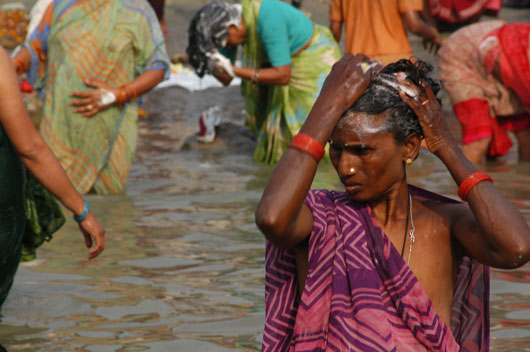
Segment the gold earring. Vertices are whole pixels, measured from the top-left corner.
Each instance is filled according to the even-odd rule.
[[[413,161],[411,158],[407,158],[406,160],[406,164],[408,165],[411,165]]]

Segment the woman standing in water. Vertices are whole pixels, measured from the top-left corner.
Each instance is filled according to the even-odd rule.
[[[164,79],[169,67],[169,63],[160,26],[153,10],[147,2],[142,0],[76,0],[72,1],[54,1],[48,8],[39,24],[13,60],[19,74],[28,71],[31,82],[44,97],[43,114],[39,131],[59,160],[73,184],[82,193],[94,192],[104,194],[123,192],[136,147],[137,131],[137,97],[147,92]]]
[[[20,162],[67,208],[75,214],[81,231],[85,238],[86,247],[90,248],[95,240],[95,244],[89,253],[88,258],[93,259],[103,251],[105,241],[104,237],[105,231],[90,211],[88,204],[75,189],[51,151],[35,128],[26,110],[19,90],[16,76],[7,53],[0,47],[0,75],[2,79],[0,83],[0,257],[2,261],[0,268],[0,305],[4,302],[11,287],[20,260],[22,240],[26,220],[24,207],[23,172]]]
[[[485,157],[494,158],[507,154],[512,144],[507,131],[513,132],[518,142],[519,160],[530,161],[530,23],[518,23],[508,24],[502,21],[485,21],[464,27],[452,34],[443,44],[438,53],[439,75],[451,99],[454,112],[462,128],[463,141],[462,152],[472,163],[481,163]]]
[[[191,22],[189,29],[189,42],[187,50],[192,64],[200,77],[206,72],[210,72],[227,85],[235,75],[242,78],[242,93],[246,101],[247,125],[259,137],[254,154],[255,161],[274,164],[281,156],[291,139],[298,131],[312,106],[326,76],[329,72],[333,63],[340,58],[340,50],[331,33],[326,27],[314,24],[301,11],[286,3],[275,0],[242,0],[240,4],[230,5],[219,1],[211,2],[200,9]],[[237,67],[214,50],[218,49],[234,60],[238,44],[242,46],[242,67]]]
[[[429,77],[430,69],[425,63],[402,60],[386,66],[379,74],[371,70],[365,56],[348,54],[333,67],[305,123],[273,171],[256,211],[256,222],[268,240],[266,252],[266,322],[263,343],[263,351],[309,350],[351,350],[478,351],[487,350],[489,345],[489,266],[508,269],[524,265],[530,258],[530,229],[521,214],[495,187],[487,174],[477,171],[462,154],[447,128],[441,107],[435,95],[441,85]],[[465,203],[457,202],[407,184],[406,169],[418,156],[423,137],[429,150],[445,164],[459,188],[458,193]],[[324,153],[324,144],[330,142],[330,158],[346,191],[310,190],[317,166]]]

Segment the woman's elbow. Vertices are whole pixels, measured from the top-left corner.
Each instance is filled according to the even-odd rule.
[[[285,246],[285,235],[284,237],[285,230],[282,230],[283,226],[282,225],[278,215],[274,214],[263,206],[258,206],[258,207],[255,213],[255,221],[257,226],[266,238],[274,244],[280,247]]]
[[[510,249],[505,257],[504,262],[503,269],[514,269],[522,266],[526,264],[530,259],[530,241],[524,241],[522,240],[517,243]]]
[[[266,207],[259,205],[255,213],[255,221],[257,226],[263,234],[266,235],[270,233],[274,233],[277,226],[277,220]]]
[[[154,86],[155,86],[163,81],[165,77],[165,70],[158,70],[156,71],[155,80],[154,78],[155,83]]]
[[[289,74],[285,74],[281,76],[278,82],[278,85],[288,85],[290,81],[291,77],[290,72]]]
[[[530,261],[530,243],[525,243],[527,244],[522,245],[515,250],[513,256],[513,268],[516,268],[521,266],[525,264],[529,261]]]
[[[279,85],[288,85],[290,81],[290,75],[285,75],[283,76],[282,76],[280,80]]]
[[[23,163],[26,161],[32,161],[37,160],[43,151],[48,147],[44,140],[38,136],[35,138],[28,138],[22,146],[16,146],[16,150]]]
[[[407,29],[411,32],[417,35],[420,35],[421,33],[421,28],[422,28],[421,24],[416,21],[409,21],[411,22],[407,22]]]

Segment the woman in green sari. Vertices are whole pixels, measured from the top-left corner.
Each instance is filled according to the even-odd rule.
[[[135,99],[155,86],[168,74],[169,62],[161,29],[155,14],[150,5],[145,0],[66,0],[55,1],[49,6],[40,23],[13,60],[19,73],[27,71],[33,84],[44,98],[43,116],[40,125],[41,134],[61,163],[71,181],[80,192],[85,193],[91,191],[102,194],[123,192],[136,147],[137,129],[137,104]]]
[[[34,177],[60,201],[67,208],[75,214],[81,231],[85,238],[86,247],[92,247],[88,256],[89,260],[99,255],[104,250],[104,237],[105,231],[90,211],[87,204],[69,181],[61,166],[35,128],[24,106],[18,86],[18,82],[6,52],[0,47],[0,110],[0,261],[0,306],[4,302],[10,289],[20,260],[24,231],[27,224],[27,217],[25,213],[25,206],[24,177],[21,162]]]
[[[211,2],[200,9],[190,24],[188,52],[191,62],[200,77],[209,71],[226,85],[236,76],[242,78],[242,93],[246,100],[247,126],[259,137],[253,158],[258,162],[271,163],[277,162],[293,137],[301,127],[313,104],[331,67],[341,56],[340,50],[331,33],[326,27],[313,24],[301,11],[286,3],[276,0],[241,0],[240,4],[231,5],[219,1]],[[232,64],[238,44],[242,46],[242,67],[237,67]],[[232,62],[218,52],[217,49],[232,60]]]

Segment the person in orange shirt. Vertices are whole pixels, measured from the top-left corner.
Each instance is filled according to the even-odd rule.
[[[342,26],[344,22],[346,37],[346,51],[353,54],[362,53],[381,62],[385,65],[403,58],[409,59],[412,55],[412,51],[407,37],[406,29],[424,38],[424,45],[430,50],[434,50],[441,44],[438,31],[433,27],[424,22],[420,16],[423,6],[423,0],[330,0],[329,14],[330,28],[336,40],[340,41],[342,30]]]

